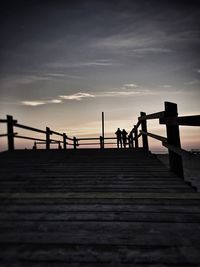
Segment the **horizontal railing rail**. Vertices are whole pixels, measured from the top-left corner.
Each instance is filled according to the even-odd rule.
[[[131,131],[130,134],[135,144],[135,147],[138,147],[138,140],[141,135],[142,137],[142,144],[143,148],[147,150],[149,149],[147,136],[155,139],[161,141],[164,147],[168,148],[170,168],[174,172],[179,176],[182,177],[184,176],[183,171],[183,167],[182,158],[187,158],[185,159],[191,158],[191,153],[181,148],[180,135],[179,130],[179,126],[200,126],[200,115],[186,116],[182,116],[178,117],[177,104],[169,102],[165,102],[165,110],[163,111],[150,114],[146,115],[147,113],[141,112],[137,123]],[[160,136],[156,134],[147,131],[147,121],[152,119],[159,119],[159,124],[163,124],[166,125],[166,129],[167,137]],[[138,129],[141,125],[141,130],[139,130],[140,134],[138,136]]]
[[[147,115],[145,115],[138,117],[138,120],[141,121],[152,119],[156,119],[163,118],[165,113],[166,112],[162,111],[160,112],[154,113]]]
[[[8,150],[11,151],[15,149],[14,142],[15,138],[34,141],[34,144],[33,149],[37,149],[37,145],[40,144],[46,144],[46,149],[50,149],[50,145],[53,144],[58,144],[58,148],[61,149],[61,144],[63,144],[63,149],[67,149],[67,145],[72,146],[74,146],[74,143],[70,143],[66,141],[70,140],[68,141],[74,141],[74,138],[70,138],[65,134],[67,133],[60,133],[52,130],[48,127],[46,127],[46,130],[44,130],[32,127],[18,123],[18,121],[13,119],[13,117],[9,115],[7,115],[7,119],[0,119],[0,123],[6,123],[7,125],[7,133],[5,134],[1,134],[0,137],[7,137],[8,139]],[[41,138],[28,136],[24,135],[18,135],[20,134],[14,132],[14,128],[19,128],[33,132],[35,132],[46,135],[45,136],[45,138]],[[57,135],[56,136],[62,137],[62,140],[58,140],[50,137],[53,135]]]
[[[174,118],[175,117],[171,118],[160,118],[160,124],[176,125],[185,126],[200,126],[200,115],[194,115],[192,116],[186,116]]]

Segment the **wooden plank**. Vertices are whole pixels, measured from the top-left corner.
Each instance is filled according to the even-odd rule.
[[[163,142],[166,142],[167,140],[167,138],[154,134],[140,130],[140,132],[144,135],[146,135],[153,138]]]
[[[32,203],[26,203],[26,201],[18,203],[11,203],[9,198],[9,202],[5,202],[0,205],[0,211],[9,213],[12,212],[16,212],[20,214],[24,213],[28,214],[34,212],[45,212],[49,213],[68,212],[81,212],[85,211],[90,212],[127,212],[158,213],[193,214],[200,214],[200,205],[198,201],[198,203],[190,202],[190,205],[182,200],[172,206],[173,202],[163,202],[159,200],[155,200],[158,202],[153,202],[149,200],[149,204],[142,199],[142,201],[138,202],[129,201],[128,203],[117,200],[113,201],[108,200],[104,199],[104,203],[98,200],[96,200],[93,204],[88,201],[87,203],[83,203],[73,200],[72,204],[61,201],[57,203],[55,198],[53,203],[49,201],[42,200],[42,202],[38,203],[32,200]]]
[[[165,223],[117,222],[61,222],[63,223],[55,222],[45,222],[41,223],[33,222],[13,222],[1,228],[0,242],[6,242],[7,244],[24,243],[30,243],[51,244],[106,244],[119,245],[154,246],[178,245],[187,246],[192,246],[200,247],[200,227],[198,223]]]
[[[162,124],[174,125],[191,126],[200,126],[200,115],[193,115],[191,116],[185,116],[170,118],[160,118],[160,119],[159,123]]]
[[[37,132],[46,134],[46,131],[44,130],[39,129],[32,127],[26,126],[18,123],[14,123],[14,126],[20,128],[28,130]]]
[[[121,266],[132,267],[143,267],[168,266],[191,267],[189,266],[196,267],[199,262],[198,254],[196,249],[190,246],[164,246],[160,247],[152,246],[139,246],[137,247],[129,245],[130,246],[124,245],[78,245],[74,244],[62,245],[38,245],[28,244],[25,246],[19,244],[18,248],[5,246],[0,252],[0,256],[5,259],[11,255],[20,261],[20,266],[27,266],[32,263],[34,267],[39,267],[47,265],[56,267],[67,266],[74,267],[80,266],[92,267],[105,266],[107,267],[114,266],[123,267]],[[184,255],[186,252],[190,254],[190,263],[185,264],[185,257]],[[21,250],[21,253],[17,252]]]
[[[75,193],[66,192],[68,193],[63,192],[59,193],[59,192],[50,193],[46,192],[47,193],[10,193],[9,195],[9,199],[16,198],[14,199],[22,198],[20,199],[33,198],[31,199],[38,198],[53,198],[51,199],[62,198],[92,198],[96,199],[101,198],[105,198],[109,199],[116,198],[122,198],[145,199],[143,198],[150,199],[189,199],[187,200],[194,199],[200,199],[200,193],[156,193],[158,192],[151,193],[147,193],[143,192],[139,193],[131,193],[109,192],[106,193],[102,192],[94,192],[96,193],[90,192]],[[2,196],[2,194],[0,194],[0,199],[3,195],[3,199],[5,196],[4,192]]]
[[[0,212],[0,220],[2,225],[7,225],[7,222],[22,221],[20,222],[27,221],[42,221],[40,222],[48,221],[52,222],[53,221],[61,223],[64,221],[94,221],[103,222],[112,221],[141,222],[153,222],[190,223],[200,223],[200,213],[182,213],[176,212],[178,213],[166,212],[162,213],[158,212],[146,212],[148,211],[137,212],[133,211],[129,212],[124,211],[118,212],[108,211],[104,211],[93,211],[92,212],[86,211],[80,212],[82,211],[68,212],[64,211],[60,212],[57,211],[53,212],[48,211],[44,212],[28,212],[24,211],[24,213],[6,212]]]
[[[163,117],[164,117],[165,112],[163,111],[159,112],[146,115],[142,115],[139,117],[138,118],[138,119],[140,122],[145,120],[152,119],[159,119]]]

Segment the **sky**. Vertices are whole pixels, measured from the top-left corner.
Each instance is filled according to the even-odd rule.
[[[101,112],[105,111],[105,128],[106,136],[113,136],[117,127],[125,128],[129,132],[136,123],[140,112],[152,113],[164,110],[164,101],[170,101],[178,104],[179,115],[189,115],[200,114],[200,107],[199,103],[200,95],[200,1],[196,0],[181,1],[137,0],[133,1],[129,0],[117,1],[113,0],[51,1],[47,0],[11,1],[1,1],[0,81],[0,117],[5,118],[6,114],[13,115],[20,123],[43,129],[47,126],[56,131],[65,132],[70,136],[99,136],[101,132]],[[200,146],[198,137],[200,133],[199,128],[189,127],[183,127],[183,141],[185,146],[189,148]],[[166,134],[164,128],[159,127],[158,121],[149,123],[149,131]],[[1,124],[1,131],[5,131]]]

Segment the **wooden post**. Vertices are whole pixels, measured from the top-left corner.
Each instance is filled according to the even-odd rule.
[[[37,148],[36,141],[35,141],[33,146],[33,150],[36,150]]]
[[[148,139],[147,135],[142,134],[142,136],[143,148],[148,151],[149,149],[148,143]],[[141,125],[141,127],[142,131],[147,132],[147,124],[146,120],[142,120]],[[140,115],[142,116],[146,116],[146,113],[145,112],[141,112]]]
[[[63,133],[63,149],[66,150],[67,148],[67,141],[66,143],[67,138],[66,133]]]
[[[104,147],[104,140],[102,136],[100,136],[100,148],[103,149]]]
[[[13,126],[14,122],[13,121],[13,117],[9,115],[7,115],[7,131],[8,145],[8,149],[9,151],[13,151],[14,149],[14,133]]]
[[[74,149],[78,148],[77,147],[77,140],[75,136],[73,139]]]
[[[128,136],[128,138],[129,148],[133,148],[134,147],[133,140],[133,132],[131,131]]]
[[[62,148],[61,143],[62,142],[58,141],[58,149],[61,150]]]
[[[135,148],[136,148],[140,147],[138,145],[138,128],[137,130],[136,125],[134,125],[134,130],[135,144]]]
[[[170,150],[168,150],[169,156],[169,161],[170,169],[180,177],[184,177],[183,170],[183,168],[182,157],[174,152]],[[177,125],[172,125],[166,124],[167,138],[167,143],[174,146],[178,148],[181,148],[180,137],[179,130],[179,126]],[[165,102],[165,117],[168,118],[173,117],[177,117],[178,115],[177,104],[169,102]]]
[[[103,147],[101,148],[104,148],[104,130],[105,132],[104,123],[104,112],[102,112],[102,137],[101,135],[102,139],[102,145]]]
[[[50,148],[50,144],[51,140],[50,142],[50,136],[51,132],[49,127],[46,127],[46,149],[49,150]]]

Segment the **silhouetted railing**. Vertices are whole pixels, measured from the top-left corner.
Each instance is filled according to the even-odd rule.
[[[178,176],[183,177],[183,170],[182,157],[190,158],[192,154],[182,149],[181,146],[179,130],[179,125],[190,126],[200,126],[200,115],[178,117],[177,104],[168,102],[165,102],[165,110],[163,111],[147,115],[145,112],[141,112],[137,122],[133,129],[129,132],[127,145],[131,148],[138,148],[139,144],[138,139],[142,136],[142,146],[144,150],[149,151],[148,136],[155,139],[161,141],[164,147],[168,148],[169,154],[169,161],[171,170],[177,174]],[[98,145],[102,150],[105,145],[116,144],[116,137],[103,137],[103,136],[92,138],[79,138],[75,137],[71,138],[66,135],[66,133],[60,133],[52,130],[48,127],[44,130],[39,129],[27,126],[20,124],[9,115],[7,115],[7,119],[0,119],[0,123],[7,123],[7,134],[1,134],[0,137],[4,137],[7,136],[8,140],[8,150],[10,151],[14,150],[14,139],[17,138],[25,139],[34,141],[33,149],[37,149],[37,144],[45,144],[48,151],[51,144],[58,144],[58,149],[62,149],[61,143],[63,145],[63,149],[65,149],[69,146],[75,149],[80,146],[94,146]],[[156,134],[147,131],[147,121],[152,119],[159,119],[159,123],[166,125],[166,137],[160,136]],[[16,128],[20,128],[45,135],[45,139],[26,136],[22,136],[13,130]],[[53,139],[52,136],[54,135],[58,137],[62,137],[62,140]],[[115,142],[111,142],[105,143],[105,140],[115,140]],[[141,130],[138,130],[140,126],[141,126]],[[84,142],[86,141],[93,141],[91,142]]]
[[[131,131],[129,135],[131,135],[132,139],[135,143],[135,147],[138,148],[138,140],[141,135],[142,137],[142,145],[145,150],[149,150],[148,141],[148,136],[155,139],[161,141],[164,147],[168,148],[170,169],[179,176],[183,178],[183,168],[182,157],[187,157],[185,158],[191,157],[191,153],[187,152],[188,151],[182,149],[181,146],[179,130],[179,125],[186,126],[200,126],[200,115],[188,116],[178,117],[177,104],[169,102],[165,102],[165,110],[160,112],[147,115],[143,112],[140,113],[140,117],[138,117],[138,122]],[[166,125],[166,129],[167,137],[160,136],[147,131],[147,120],[151,119],[159,119],[159,123]],[[138,136],[138,129],[140,125],[141,127],[140,133]]]
[[[63,149],[67,149],[68,146],[73,147],[71,148],[75,149],[80,146],[86,146],[97,145],[101,148],[104,148],[104,141],[107,140],[116,140],[116,138],[114,137],[103,138],[102,136],[95,138],[79,138],[75,137],[71,138],[66,135],[66,133],[60,133],[52,130],[48,127],[46,127],[46,130],[43,130],[20,124],[9,115],[7,115],[7,119],[2,119],[1,118],[0,123],[6,123],[7,125],[7,133],[3,134],[0,135],[0,137],[6,137],[7,135],[8,141],[8,150],[12,152],[15,148],[14,143],[15,138],[34,141],[33,149],[37,149],[37,145],[41,145],[41,144],[45,145],[47,150],[49,150],[51,144],[58,144],[58,149],[62,149],[62,145],[63,145]],[[46,135],[44,139],[40,138],[19,135],[17,132],[13,132],[15,128],[19,128],[38,133]],[[62,140],[53,139],[52,136],[54,135],[58,137],[62,137]],[[95,141],[97,142],[89,143],[80,143],[83,141]],[[106,145],[111,144],[116,144],[116,142],[114,143],[106,143]]]
[[[14,144],[14,139],[16,138],[28,140],[33,140],[34,144],[33,149],[36,149],[38,144],[44,144],[46,145],[46,149],[49,150],[51,144],[58,144],[58,148],[61,149],[61,144],[63,144],[63,149],[66,149],[68,145],[70,146],[74,146],[74,142],[73,144],[74,139],[67,136],[66,133],[59,133],[52,130],[48,127],[46,127],[46,130],[43,130],[24,125],[18,123],[16,119],[15,121],[12,116],[8,115],[7,114],[7,119],[2,120],[1,118],[0,123],[7,123],[7,133],[5,134],[1,134],[0,137],[4,137],[7,136],[8,140],[8,150],[11,151],[15,149]],[[44,139],[40,138],[19,135],[18,133],[13,131],[15,128],[19,128],[27,130],[33,132],[35,132],[46,135]],[[62,140],[59,140],[51,138],[52,134],[57,136],[62,137]],[[73,142],[69,144],[68,140]]]

